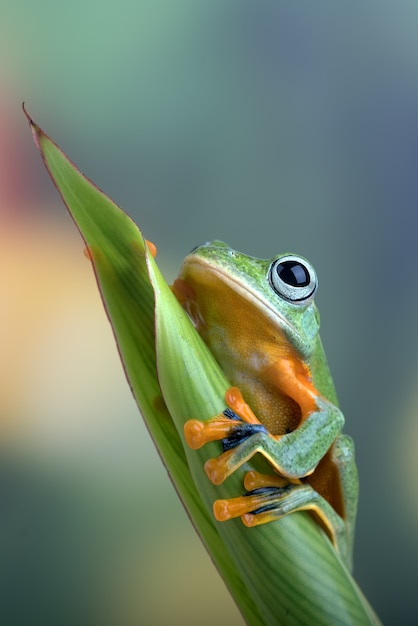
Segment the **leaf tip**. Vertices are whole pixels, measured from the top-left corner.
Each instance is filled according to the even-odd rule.
[[[41,149],[39,140],[41,135],[43,134],[43,132],[40,127],[36,124],[28,112],[25,106],[25,102],[22,103],[22,108],[23,112],[27,119],[33,136],[34,141],[38,149]]]

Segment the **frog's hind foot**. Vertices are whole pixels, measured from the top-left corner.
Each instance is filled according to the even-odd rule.
[[[278,475],[266,475],[255,472],[247,472],[243,483],[248,493],[236,498],[215,501],[213,508],[215,518],[219,521],[225,521],[239,516],[246,527],[251,527],[271,522],[297,510],[311,509],[310,496],[312,491],[311,487],[303,485],[297,479],[293,482]]]
[[[215,501],[213,508],[215,518],[219,521],[226,521],[233,518],[240,517],[245,526],[253,526],[271,521],[278,518],[273,512],[281,502],[293,485],[288,480],[277,475],[264,475],[253,472],[247,472],[244,482],[247,493],[236,498]]]

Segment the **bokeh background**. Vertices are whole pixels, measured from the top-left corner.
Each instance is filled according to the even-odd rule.
[[[317,300],[322,314],[322,336],[347,422],[345,431],[355,437],[361,488],[355,555],[355,577],[385,624],[417,624],[418,496],[418,242],[418,4],[401,0],[340,3],[233,0],[142,0],[50,2],[46,0],[2,2],[0,25],[0,620],[1,624],[115,625],[238,624],[243,623],[180,505],[130,395],[81,242],[41,164],[20,107],[24,99],[30,113],[82,169],[135,219],[147,237],[157,243],[161,268],[171,280],[186,253],[196,244],[217,237],[246,252],[264,258],[286,250],[302,253],[314,263],[321,281]]]

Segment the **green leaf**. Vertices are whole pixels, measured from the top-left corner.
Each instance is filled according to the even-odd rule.
[[[195,452],[184,443],[183,426],[189,418],[207,419],[225,408],[224,395],[229,384],[161,275],[139,230],[129,217],[85,177],[78,170],[40,128],[28,117],[34,137],[47,169],[84,239],[107,314],[111,323],[127,378],[144,419],[175,486],[197,530],[248,623],[252,625],[303,624],[372,624],[378,621],[325,534],[307,513],[295,513],[274,523],[248,528],[236,519],[223,523],[215,522],[211,506],[215,499],[233,497],[243,493],[243,474],[259,465],[257,459],[247,464],[219,486],[212,485],[203,470],[204,460],[219,453],[219,443],[213,443]],[[199,622],[199,607],[196,607],[196,621]]]

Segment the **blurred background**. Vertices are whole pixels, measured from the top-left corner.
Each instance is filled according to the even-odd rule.
[[[361,487],[355,554],[355,578],[385,624],[416,624],[416,565],[418,554],[418,342],[416,328],[418,313],[418,4],[408,2],[326,3],[237,0],[142,0],[49,2],[45,0],[8,0],[1,5],[0,36],[0,622],[6,624],[114,625],[243,624],[180,505],[130,395],[82,243],[44,170],[20,108],[23,100],[33,118],[55,139],[79,167],[135,219],[145,235],[158,245],[160,266],[171,281],[186,253],[196,244],[216,237],[249,254],[266,258],[285,251],[300,252],[314,263],[321,282],[317,300],[322,316],[322,336],[346,420],[346,432],[355,438]]]

